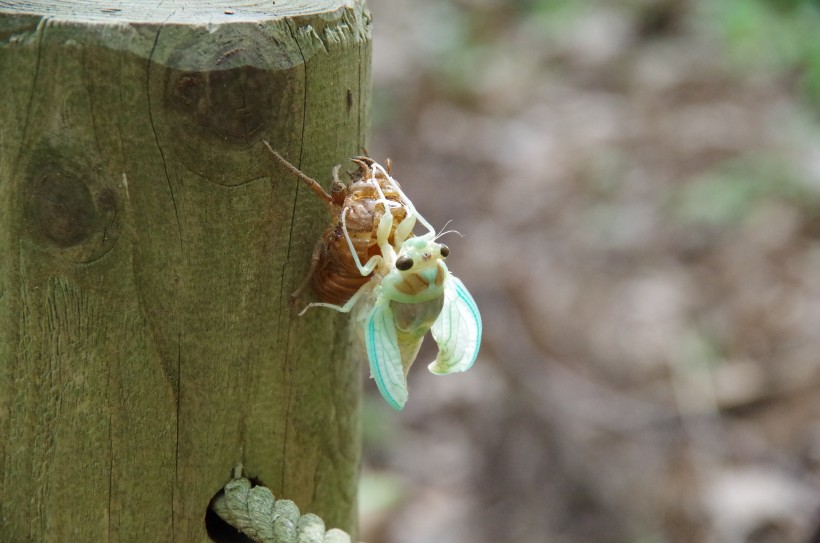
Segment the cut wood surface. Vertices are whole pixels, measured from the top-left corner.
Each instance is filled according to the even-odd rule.
[[[313,246],[328,220],[320,201],[293,176],[274,164],[260,142],[264,139],[307,174],[329,186],[331,167],[362,151],[368,124],[370,45],[370,20],[362,1],[228,2],[0,2],[0,470],[0,542],[208,541],[203,522],[209,501],[228,480],[238,463],[278,495],[294,500],[304,512],[317,513],[331,526],[353,531],[359,454],[359,364],[348,359],[347,317],[315,309],[298,319],[288,300],[307,270]]]

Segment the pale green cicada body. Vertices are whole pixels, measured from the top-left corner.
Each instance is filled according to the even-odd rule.
[[[375,302],[364,324],[366,348],[372,375],[383,397],[394,409],[401,410],[408,399],[406,375],[417,355],[426,332],[431,331],[439,349],[438,357],[427,367],[431,372],[440,375],[464,371],[472,367],[478,352],[481,335],[481,319],[474,300],[461,281],[450,273],[442,259],[447,253],[447,247],[420,237],[407,239],[400,249],[396,262],[400,266],[408,252],[420,253],[422,266],[417,271],[414,266],[405,270],[396,268],[385,276],[376,288]],[[408,287],[420,288],[418,294],[408,294]]]
[[[341,210],[342,229],[359,272],[371,278],[342,306],[325,303],[316,303],[308,305],[329,307],[342,312],[349,312],[355,307],[355,314],[363,324],[364,340],[371,373],[384,399],[396,410],[402,410],[408,398],[406,375],[417,355],[424,336],[431,330],[439,349],[437,359],[429,365],[429,370],[437,375],[465,371],[473,365],[478,353],[482,330],[481,318],[475,302],[461,281],[450,273],[444,261],[450,249],[437,241],[436,231],[418,212],[386,169],[374,162],[372,166],[373,182],[384,210],[376,228],[376,239],[379,251],[364,264],[360,261],[346,227],[347,207]],[[400,202],[385,197],[376,178],[377,173],[382,180],[386,179],[400,196]],[[394,228],[393,209],[403,208],[403,220]],[[421,223],[428,232],[419,236],[412,235],[416,222]]]

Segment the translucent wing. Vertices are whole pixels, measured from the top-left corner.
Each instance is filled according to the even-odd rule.
[[[432,334],[439,348],[439,352],[435,361],[428,366],[431,372],[437,374],[444,374],[465,371],[472,367],[478,353],[481,339],[482,326],[480,315],[474,300],[460,280],[449,273],[445,281],[443,309],[432,327]]]
[[[408,394],[406,380],[402,365],[396,330],[391,309],[389,303],[377,303],[374,307],[365,323],[365,342],[371,373],[382,396],[395,410],[402,410],[407,400]]]

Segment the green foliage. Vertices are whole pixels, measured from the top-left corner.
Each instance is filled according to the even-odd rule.
[[[684,222],[727,227],[739,224],[759,206],[773,198],[806,207],[816,207],[820,196],[804,185],[785,161],[769,157],[757,158],[743,158],[725,163],[715,170],[685,184],[673,197],[676,216]]]
[[[406,484],[398,477],[387,472],[364,472],[360,478],[359,491],[359,509],[364,517],[379,512],[392,510],[405,498],[407,493]]]
[[[538,20],[538,25],[554,34],[577,22],[586,11],[600,2],[577,2],[569,0],[539,0],[529,3],[527,16],[534,17]]]
[[[798,73],[803,91],[813,107],[820,107],[820,43],[817,39],[817,30],[820,26],[820,6],[816,0],[724,0],[716,2],[706,0],[703,4],[707,23],[714,25],[732,61],[747,70],[767,70],[777,74]]]

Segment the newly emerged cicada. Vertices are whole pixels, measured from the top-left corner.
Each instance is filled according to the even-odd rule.
[[[356,307],[356,316],[361,322],[371,373],[384,399],[395,409],[402,410],[408,398],[406,375],[417,355],[424,336],[431,330],[439,349],[437,358],[428,367],[434,374],[446,374],[468,370],[473,365],[480,345],[482,326],[480,315],[474,300],[461,281],[450,273],[444,261],[449,254],[449,247],[438,242],[435,230],[417,211],[388,170],[370,159],[359,158],[361,177],[346,188],[336,185],[329,196],[317,183],[300,172],[269,147],[276,158],[296,174],[327,202],[331,211],[338,209],[337,223],[325,231],[313,258],[313,284],[318,293],[341,287],[341,281],[331,275],[317,275],[324,253],[326,262],[344,262],[348,255],[355,267],[345,268],[346,277],[355,269],[358,282],[343,283],[360,285],[351,295],[340,293],[338,297],[347,301],[337,304],[327,301],[311,304],[348,312]],[[378,195],[374,198],[369,192],[355,192],[350,188],[361,182]],[[417,221],[428,231],[416,237],[412,231]],[[357,216],[355,206],[366,202],[365,208],[373,210]],[[338,234],[342,235],[348,247],[340,246]],[[340,269],[329,269],[341,277]]]

